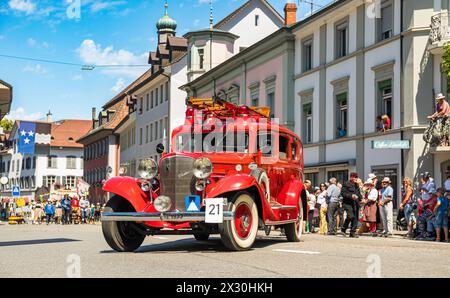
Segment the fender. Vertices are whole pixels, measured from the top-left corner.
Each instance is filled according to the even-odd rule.
[[[306,213],[306,204],[307,204],[306,200],[307,199],[302,197],[302,192],[303,192],[305,188],[303,182],[299,180],[293,179],[288,182],[283,186],[282,190],[278,196],[278,200],[277,201],[284,205],[293,206],[298,206],[298,199],[301,198],[301,202],[303,206],[303,213],[304,217]]]
[[[148,195],[140,188],[139,183],[135,178],[127,177],[115,177],[110,179],[104,184],[103,189],[106,192],[112,193],[122,197],[129,201],[137,212],[139,212],[145,209],[149,202]]]
[[[260,188],[257,182],[254,177],[248,175],[242,174],[238,174],[234,175],[231,175],[219,180],[217,183],[210,185],[210,188],[207,189],[207,197],[213,198],[221,195],[225,193],[247,189],[253,186]]]
[[[209,186],[211,187],[207,189],[207,197],[211,198],[218,197],[226,193],[235,191],[244,190],[254,187],[258,190],[259,194],[260,202],[262,206],[262,213],[261,215],[263,219],[267,219],[276,220],[276,217],[271,208],[269,203],[265,199],[264,192],[254,177],[249,175],[243,174],[237,174],[225,177],[215,184]]]

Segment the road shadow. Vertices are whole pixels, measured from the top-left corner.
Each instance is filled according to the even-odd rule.
[[[63,238],[58,238],[56,239],[48,239],[28,240],[12,241],[4,242],[0,242],[0,247],[19,246],[35,245],[50,244],[64,243],[71,242],[78,242],[82,240],[69,239]]]
[[[196,253],[200,252],[205,253],[214,253],[218,252],[227,253],[237,253],[227,249],[219,238],[214,237],[207,241],[198,241],[193,238],[181,239],[173,241],[167,240],[167,242],[158,244],[142,245],[137,251],[133,252],[137,254],[146,253],[161,253],[161,254],[174,252],[181,253]],[[250,251],[263,248],[280,243],[287,243],[286,238],[277,238],[272,237],[268,238],[258,238]],[[112,250],[100,251],[101,254],[116,253],[116,252]]]

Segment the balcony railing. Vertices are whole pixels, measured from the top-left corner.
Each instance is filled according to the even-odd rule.
[[[432,43],[438,43],[448,39],[449,37],[449,13],[447,12],[442,12],[432,16],[431,21],[431,27],[430,38]]]

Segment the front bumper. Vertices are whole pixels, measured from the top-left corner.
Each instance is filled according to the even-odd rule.
[[[155,213],[129,213],[103,213],[101,219],[102,221],[125,222],[158,222],[162,221],[171,222],[205,222],[205,212],[177,212]],[[223,221],[229,221],[234,219],[234,212],[228,211],[223,211]]]

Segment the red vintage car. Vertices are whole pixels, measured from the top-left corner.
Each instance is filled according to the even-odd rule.
[[[104,189],[112,195],[102,216],[102,225],[104,237],[112,249],[121,252],[131,252],[139,248],[146,236],[166,234],[193,234],[196,240],[206,241],[213,234],[220,234],[223,244],[232,251],[249,250],[254,243],[259,229],[282,228],[289,242],[300,242],[306,211],[306,192],[302,181],[303,173],[303,148],[299,136],[268,119],[270,112],[267,108],[239,106],[217,99],[189,99],[185,124],[173,131],[171,149],[166,153],[163,145],[158,145],[158,151],[162,156],[158,164],[152,159],[142,160],[138,168],[139,178],[125,177],[116,177],[105,182]]]

